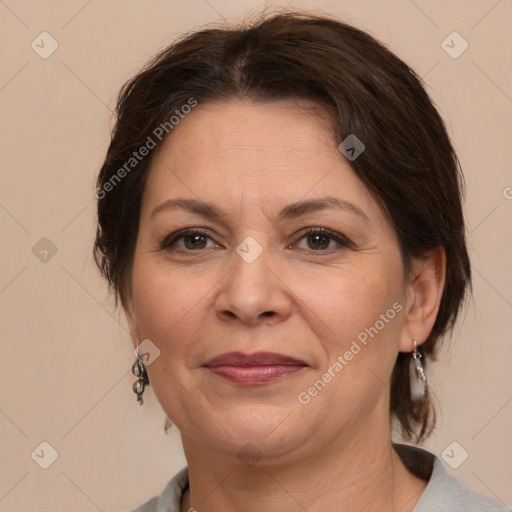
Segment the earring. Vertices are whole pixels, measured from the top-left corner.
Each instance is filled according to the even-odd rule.
[[[423,356],[421,352],[421,347],[417,347],[417,341],[413,339],[414,345],[410,362],[410,375],[411,395],[411,399],[414,401],[425,398],[427,385],[427,378],[421,360]]]
[[[149,380],[144,364],[137,358],[132,367],[132,372],[138,379],[132,384],[132,389],[137,396],[137,400],[139,403],[139,405],[143,405],[143,400],[142,396],[146,385],[149,385]]]

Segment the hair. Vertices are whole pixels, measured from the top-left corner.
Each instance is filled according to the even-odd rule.
[[[98,220],[93,255],[101,273],[115,293],[115,306],[119,297],[125,308],[138,232],[141,200],[154,152],[146,158],[135,159],[133,153],[161,132],[172,133],[169,119],[194,101],[200,103],[248,98],[256,102],[270,102],[285,99],[311,100],[327,112],[338,142],[354,133],[365,145],[365,151],[349,165],[380,205],[397,234],[405,273],[409,271],[411,258],[424,256],[440,246],[446,253],[446,277],[439,310],[433,328],[421,348],[430,359],[436,360],[439,338],[453,327],[471,284],[470,264],[466,246],[462,199],[464,184],[459,162],[442,119],[428,95],[419,76],[384,45],[365,32],[329,16],[285,11],[235,26],[205,28],[184,36],[157,54],[120,90],[116,110],[116,120],[107,154],[98,177],[96,191]],[[399,353],[391,376],[390,411],[392,420],[397,420],[403,437],[421,443],[435,427],[435,409],[429,392],[423,399],[413,400],[411,396],[409,370],[410,353]]]

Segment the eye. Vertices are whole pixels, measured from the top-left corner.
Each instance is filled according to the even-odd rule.
[[[209,235],[204,230],[196,228],[189,228],[173,233],[165,238],[160,244],[160,250],[189,252],[212,248],[207,246],[209,240],[213,241]],[[312,250],[316,252],[330,252],[340,248],[347,248],[352,246],[351,242],[342,235],[323,228],[309,228],[299,239],[306,239],[307,247],[298,247],[307,250]],[[213,247],[220,247],[215,242]]]
[[[331,242],[335,242],[339,246],[346,248],[351,246],[351,243],[344,236],[326,229],[324,228],[309,228],[300,239],[306,239],[307,245],[306,249],[310,249],[314,251],[336,250],[332,246]]]
[[[185,229],[172,234],[163,240],[160,245],[160,250],[172,250],[191,251],[208,248],[206,247],[207,239],[211,239],[206,233],[206,232],[200,229]],[[177,243],[183,241],[183,245]]]

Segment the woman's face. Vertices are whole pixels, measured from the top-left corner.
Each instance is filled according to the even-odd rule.
[[[245,452],[249,442],[257,452],[272,458],[314,454],[356,433],[369,436],[388,431],[389,379],[399,350],[410,351],[413,343],[406,323],[412,295],[405,280],[396,234],[376,203],[340,151],[326,121],[291,100],[259,104],[248,100],[199,105],[177,125],[155,156],[144,194],[132,276],[132,286],[126,310],[135,346],[148,338],[161,352],[146,366],[152,387],[168,417],[179,427],[185,443],[199,445],[207,452],[232,456]],[[302,362],[297,366],[274,365],[256,369],[205,366],[212,358],[228,352],[274,352]],[[275,373],[275,378],[258,382],[257,376]],[[171,235],[186,229],[199,231],[175,237]]]

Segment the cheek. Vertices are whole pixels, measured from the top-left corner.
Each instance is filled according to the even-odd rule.
[[[353,380],[360,380],[370,369],[384,380],[392,369],[396,356],[403,319],[402,288],[402,268],[400,262],[390,265],[379,264],[373,260],[371,265],[355,268],[350,272],[337,273],[333,278],[317,281],[314,287],[309,287],[309,300],[307,304],[310,318],[308,322],[322,344],[325,357],[321,362],[329,367],[339,356],[343,356],[346,363],[342,372]]]
[[[143,256],[134,262],[133,279],[133,293],[138,322],[138,335],[149,338],[162,348],[168,346],[167,340],[181,339],[185,340],[191,334],[190,330],[193,326],[202,325],[194,320],[201,309],[202,300],[208,300],[205,296],[211,287],[204,278],[196,279],[190,277],[184,278],[184,273],[176,269],[172,270],[164,264],[152,262],[150,258],[144,258]]]

